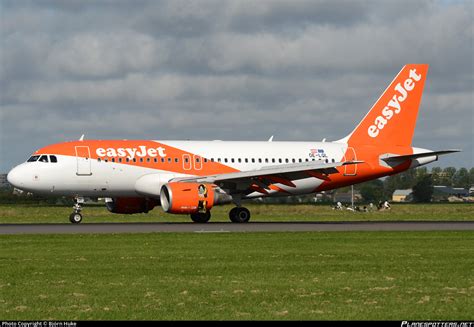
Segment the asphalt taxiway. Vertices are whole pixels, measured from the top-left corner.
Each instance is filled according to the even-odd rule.
[[[340,231],[467,231],[474,231],[474,221],[397,221],[395,222],[251,222],[242,224],[230,223],[212,222],[204,224],[190,223],[92,223],[70,224],[0,224],[0,235],[17,234],[92,234],[115,233],[148,233],[171,232],[215,233],[236,232],[307,232]]]

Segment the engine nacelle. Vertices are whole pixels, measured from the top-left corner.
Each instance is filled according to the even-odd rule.
[[[151,210],[157,205],[159,205],[158,201],[153,199],[145,198],[135,198],[133,197],[129,198],[122,197],[124,198],[116,198],[110,199],[106,202],[106,206],[109,211],[113,213],[124,214],[147,213]]]
[[[224,192],[215,185],[211,184],[195,183],[186,183],[172,182],[167,184],[166,184],[161,188],[160,199],[161,205],[164,211],[168,213],[179,214],[189,214],[208,211],[215,205],[229,203],[232,201],[232,197]]]

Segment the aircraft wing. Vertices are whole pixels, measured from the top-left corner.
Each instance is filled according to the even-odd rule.
[[[287,164],[283,165],[262,167],[261,169],[216,175],[175,178],[169,182],[185,182],[208,183],[215,184],[224,189],[230,190],[231,193],[250,193],[256,191],[266,193],[265,189],[269,189],[270,185],[279,183],[291,187],[297,186],[291,181],[312,177],[328,180],[330,174],[338,173],[337,167],[354,164],[363,163],[363,161],[350,161],[330,163],[323,163],[311,161],[311,162]]]

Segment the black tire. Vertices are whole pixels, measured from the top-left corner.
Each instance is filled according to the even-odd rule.
[[[237,223],[247,223],[250,219],[251,215],[249,210],[247,208],[241,207],[234,207],[229,213],[229,217],[232,222]]]
[[[230,210],[229,215],[229,219],[233,222],[237,223],[238,222],[236,217],[237,215],[236,213],[238,209],[238,207],[234,207],[234,208]]]
[[[69,217],[70,222],[74,224],[77,224],[81,222],[82,220],[82,215],[79,213],[72,213]]]
[[[191,219],[196,223],[206,223],[210,220],[211,216],[211,214],[209,210],[208,212],[204,213],[197,213],[191,214]]]

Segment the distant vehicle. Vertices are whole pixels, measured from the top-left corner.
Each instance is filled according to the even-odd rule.
[[[11,170],[8,175],[8,181],[17,188],[36,193],[72,196],[77,200],[69,220],[74,224],[82,221],[81,208],[85,196],[107,198],[106,205],[110,212],[128,214],[147,212],[159,204],[167,214],[189,214],[194,222],[204,223],[210,219],[212,206],[233,203],[237,206],[228,212],[230,220],[237,223],[248,222],[250,218],[250,211],[242,206],[242,200],[263,197],[297,195],[325,191],[393,174],[438,160],[439,155],[460,151],[458,150],[432,151],[411,146],[420,102],[428,69],[428,64],[409,64],[404,67],[362,120],[348,136],[334,142],[273,142],[272,137],[266,142],[115,140],[81,140],[50,145],[38,150],[24,163]],[[312,136],[313,130],[306,132]]]

